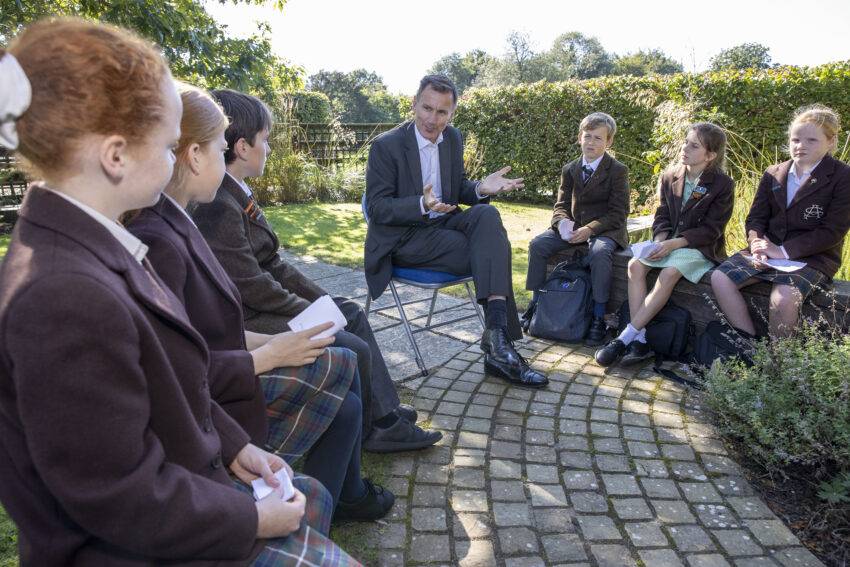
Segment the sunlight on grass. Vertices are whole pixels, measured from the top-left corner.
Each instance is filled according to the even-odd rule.
[[[11,234],[0,234],[0,258],[2,258],[6,255],[11,238]]]

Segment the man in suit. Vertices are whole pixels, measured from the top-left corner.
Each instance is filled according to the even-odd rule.
[[[628,168],[606,152],[613,142],[617,124],[612,117],[602,112],[594,112],[583,119],[579,127],[578,141],[582,150],[582,156],[565,165],[562,170],[561,183],[553,212],[550,229],[534,238],[529,249],[529,262],[526,289],[534,291],[532,305],[524,317],[524,323],[530,321],[539,290],[545,282],[548,258],[559,251],[570,250],[584,254],[581,262],[590,268],[593,299],[593,318],[584,341],[589,347],[603,344],[607,330],[603,319],[610,293],[613,253],[618,249],[628,246],[626,219],[629,208]]]
[[[225,158],[227,172],[213,201],[196,207],[193,218],[213,252],[238,289],[243,304],[246,329],[258,333],[274,334],[289,331],[288,322],[326,292],[277,254],[281,244],[243,179],[262,175],[269,148],[268,140],[273,118],[269,110],[258,98],[231,90],[219,90],[211,93],[221,105],[231,122],[225,134],[228,145]],[[348,348],[357,354],[359,372],[362,384],[364,451],[389,452],[419,449],[435,444],[442,436],[439,432],[425,431],[416,425],[417,414],[413,408],[401,404],[386,365],[364,312],[355,302],[342,297],[334,299],[349,324],[335,336],[335,346]]]
[[[530,367],[515,350],[511,341],[522,336],[512,292],[510,243],[497,210],[488,204],[490,196],[522,187],[522,179],[506,179],[507,166],[478,182],[469,181],[464,173],[462,137],[459,131],[448,125],[457,105],[457,89],[446,76],[430,75],[423,78],[413,102],[415,118],[378,137],[371,145],[366,174],[366,203],[369,221],[365,250],[365,271],[370,294],[376,300],[389,284],[393,266],[425,268],[461,275],[472,275],[478,300],[485,305],[486,328],[481,341],[487,371],[519,385],[540,388],[548,383],[546,376]],[[459,204],[471,205],[462,211]]]

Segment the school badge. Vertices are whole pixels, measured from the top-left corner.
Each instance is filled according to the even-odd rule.
[[[706,187],[702,186],[698,186],[693,189],[691,196],[695,201],[700,199],[706,195],[708,191]]]
[[[812,218],[819,219],[823,217],[825,213],[822,207],[817,204],[813,204],[805,210],[802,216],[803,220],[808,220]]]

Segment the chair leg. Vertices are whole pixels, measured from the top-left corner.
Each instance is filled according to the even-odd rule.
[[[428,370],[425,365],[417,344],[414,337],[408,320],[394,282],[391,279],[390,284],[390,289],[402,320],[402,324],[409,340],[414,351],[415,359],[417,364],[420,369],[422,376],[428,376]]]
[[[434,311],[437,298],[438,291],[439,290],[435,289],[431,300],[429,312],[425,327],[430,328],[432,317]]]
[[[470,286],[470,282],[466,281],[465,285],[467,292],[473,307],[479,319],[482,329],[486,328],[485,320],[481,312],[481,308],[477,301],[475,296]]]
[[[367,297],[365,305],[365,309],[364,309],[367,320],[370,312],[371,300],[371,295],[367,290]]]

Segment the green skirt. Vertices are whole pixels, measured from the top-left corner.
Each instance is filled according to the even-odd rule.
[[[643,258],[639,260],[648,267],[661,268],[671,267],[675,268],[688,280],[693,283],[698,283],[705,273],[713,268],[714,264],[710,261],[699,251],[693,248],[681,248],[671,252],[669,255],[659,260],[653,261]]]

